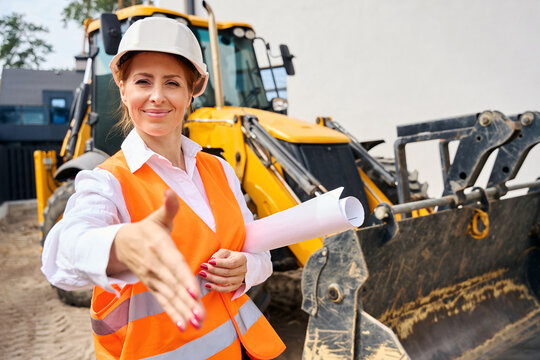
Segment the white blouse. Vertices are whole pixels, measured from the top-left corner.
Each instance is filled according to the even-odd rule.
[[[130,271],[111,277],[106,274],[110,251],[116,233],[123,224],[130,223],[130,217],[123,197],[120,183],[111,173],[103,169],[97,169],[80,171],[75,178],[75,194],[69,198],[63,217],[51,230],[47,236],[42,255],[42,271],[52,285],[67,290],[83,289],[97,285],[111,292],[116,292],[110,284],[122,285],[139,281]],[[130,170],[134,172],[146,162],[165,182],[214,232],[215,222],[201,177],[196,166],[196,155],[202,147],[186,137],[181,137],[186,170],[174,167],[170,161],[148,148],[136,131],[132,130],[121,145]],[[245,253],[247,261],[247,271],[244,284],[235,292],[235,297],[242,295],[251,287],[265,281],[272,274],[272,266],[269,251],[257,254]],[[245,223],[253,222],[253,216],[247,207],[239,182],[231,166],[224,160],[220,158],[229,184],[239,204]]]

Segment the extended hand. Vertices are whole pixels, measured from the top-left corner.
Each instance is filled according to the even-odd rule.
[[[208,283],[204,285],[209,289],[224,293],[237,290],[243,283],[247,269],[247,261],[245,255],[240,252],[237,252],[225,249],[220,249],[215,253],[207,263],[201,264],[202,271],[198,274],[208,281]]]
[[[184,330],[188,321],[195,327],[199,328],[205,313],[204,308],[198,299],[200,295],[199,285],[185,261],[183,256],[176,247],[170,235],[173,225],[173,220],[178,210],[179,205],[175,193],[168,189],[165,193],[164,204],[157,210],[141,221],[121,227],[116,236],[113,243],[107,274],[113,274],[130,269],[151,292],[180,330]]]

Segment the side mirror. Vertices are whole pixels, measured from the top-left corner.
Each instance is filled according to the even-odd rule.
[[[119,45],[122,37],[120,22],[117,17],[115,13],[102,13],[100,19],[101,24],[100,29],[102,37],[105,52],[110,55],[116,55],[118,50]]]
[[[295,56],[290,54],[288,46],[283,44],[280,44],[279,46],[284,65],[287,75],[294,75],[295,73],[294,66],[292,62],[293,57]]]

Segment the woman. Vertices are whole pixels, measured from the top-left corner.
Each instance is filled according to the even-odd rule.
[[[187,27],[171,19],[156,17],[136,21],[126,32],[110,65],[115,81],[119,88],[125,113],[123,123],[134,127],[122,144],[122,150],[94,170],[79,173],[75,182],[76,192],[69,201],[63,218],[51,231],[45,242],[42,270],[53,285],[69,290],[95,284],[91,310],[96,356],[100,359],[158,358],[163,359],[240,359],[244,347],[251,358],[269,359],[278,356],[284,349],[284,344],[245,293],[250,286],[263,282],[271,273],[270,253],[250,254],[241,252],[245,234],[244,223],[252,220],[233,170],[224,160],[201,152],[201,147],[181,135],[183,119],[192,99],[204,92],[208,77],[197,40]]]

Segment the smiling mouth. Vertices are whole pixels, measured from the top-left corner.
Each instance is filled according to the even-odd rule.
[[[142,110],[142,112],[149,116],[154,117],[163,117],[169,114],[171,110],[159,109],[145,109],[147,110]]]

